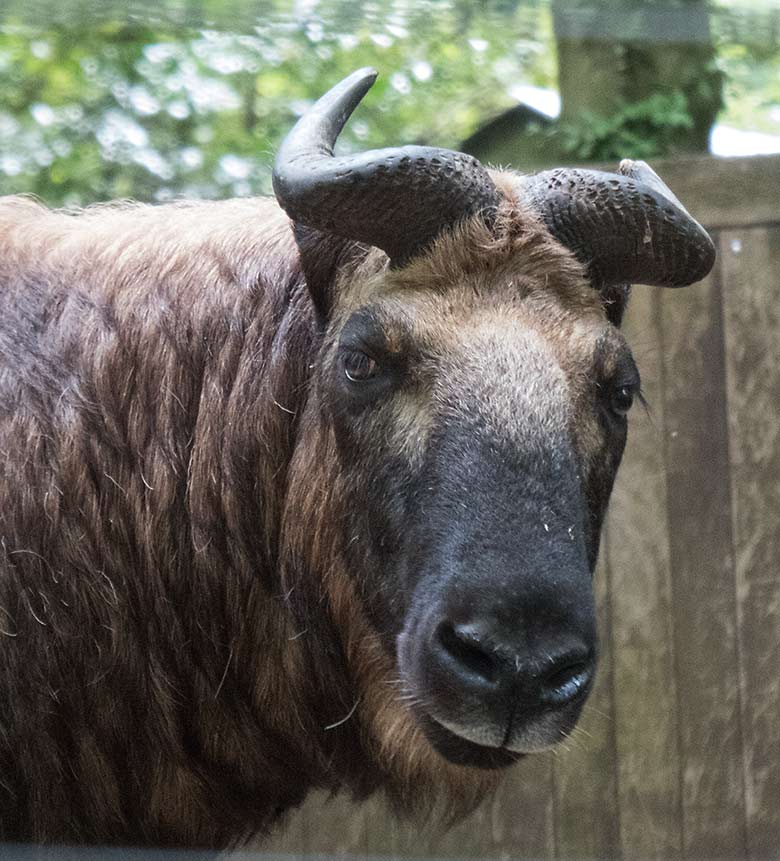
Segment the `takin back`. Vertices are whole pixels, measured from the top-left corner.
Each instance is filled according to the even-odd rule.
[[[266,831],[314,787],[362,798],[381,789],[402,812],[469,810],[495,786],[505,767],[564,738],[573,728],[594,680],[597,644],[592,583],[602,521],[626,439],[627,413],[639,391],[639,373],[619,329],[631,282],[674,288],[702,279],[715,260],[711,240],[654,172],[642,162],[623,162],[618,173],[562,169],[531,176],[489,171],[466,154],[414,145],[334,158],[334,140],[376,76],[361,69],[330,91],[303,116],[279,150],[274,175],[275,200],[100,205],[78,213],[51,212],[27,198],[4,198],[0,210],[0,840],[15,841],[226,847]]]

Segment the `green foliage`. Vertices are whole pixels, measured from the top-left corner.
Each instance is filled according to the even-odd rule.
[[[0,193],[32,192],[53,205],[76,204],[119,197],[160,200],[176,196],[219,197],[269,192],[270,165],[279,140],[305,108],[329,86],[361,65],[374,65],[380,72],[379,81],[346,129],[339,146],[345,150],[402,143],[430,143],[455,147],[485,122],[516,103],[513,94],[519,84],[556,87],[556,54],[549,0],[368,0],[297,0],[293,6],[283,0],[170,0],[163,7],[148,0],[135,0],[131,8],[117,0],[9,0],[0,11]],[[725,118],[736,124],[780,133],[780,56],[775,39],[751,34],[749,14],[722,2],[712,15],[718,67],[727,78]],[[603,118],[588,113],[561,128],[565,150],[578,160],[649,157],[670,151],[675,135],[690,123],[696,89],[683,92],[665,89]],[[768,0],[760,13],[778,23]],[[636,6],[636,0],[613,0],[623,8]]]
[[[714,38],[718,47],[717,64],[723,75],[726,109],[723,114],[723,120],[738,128],[748,128],[765,133],[780,134],[780,46],[777,41],[780,30],[780,5],[774,0],[742,0],[739,4],[734,0],[730,0],[730,6],[737,6],[713,17]]]
[[[354,3],[301,4],[297,14],[273,14],[247,33],[168,28],[130,21],[79,22],[44,30],[5,24],[0,40],[0,192],[33,192],[54,205],[129,196],[154,201],[177,195],[213,197],[269,192],[270,163],[279,141],[301,112],[330,85],[361,65],[375,65],[380,72],[379,82],[346,130],[340,145],[346,149],[423,141],[455,146],[485,118],[511,105],[510,87],[522,79],[550,85],[553,73],[550,57],[541,55],[539,4],[485,4],[478,17],[471,3],[454,4],[441,0],[387,0],[361,6]]]
[[[691,129],[693,121],[688,110],[686,97],[682,92],[676,91],[668,94],[657,93],[639,102],[625,105],[607,118],[588,112],[580,114],[577,121],[561,125],[558,130],[562,149],[578,161],[610,161],[622,159],[628,154],[633,158],[648,159],[673,152],[673,144],[678,132]]]

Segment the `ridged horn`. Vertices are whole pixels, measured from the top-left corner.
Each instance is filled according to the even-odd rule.
[[[635,283],[668,287],[686,286],[706,276],[714,264],[715,247],[707,232],[688,212],[655,172],[645,162],[624,160],[616,173],[579,169],[554,169],[523,178],[526,200],[538,213],[552,234],[586,265],[594,285],[601,288],[616,284]]]
[[[279,149],[273,173],[273,185],[277,200],[290,217],[296,222],[381,248],[388,254],[392,266],[399,266],[424,249],[444,229],[471,215],[482,213],[490,220],[498,205],[499,195],[487,172],[475,158],[462,153],[432,147],[412,146],[374,150],[354,155],[333,157],[334,144],[345,123],[375,80],[376,72],[368,67],[355,72],[325,94],[300,118]]]

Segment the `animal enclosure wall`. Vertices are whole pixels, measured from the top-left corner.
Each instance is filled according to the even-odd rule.
[[[632,415],[628,447],[611,506],[596,584],[600,601],[602,656],[597,687],[585,710],[581,728],[561,751],[529,758],[512,771],[495,798],[447,834],[397,824],[379,799],[355,808],[347,800],[312,798],[265,850],[363,858],[372,855],[402,858],[758,857],[780,853],[780,157],[724,161],[704,159],[653,165],[695,216],[712,230],[720,254],[715,269],[705,282],[680,292],[636,287],[625,328],[641,370],[649,411],[637,407]]]

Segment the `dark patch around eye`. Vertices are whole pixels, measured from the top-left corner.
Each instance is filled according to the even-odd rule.
[[[620,388],[629,388],[634,396],[641,390],[641,378],[637,367],[631,355],[626,353],[621,356],[611,372],[607,377],[615,389]]]
[[[343,411],[344,417],[355,416],[368,408],[372,409],[383,402],[401,383],[404,378],[403,357],[389,350],[387,326],[381,307],[368,306],[357,311],[347,320],[340,335],[334,369],[335,392],[341,392],[341,397],[334,401],[334,409]]]
[[[623,342],[604,336],[597,341],[593,359],[595,378],[602,381],[602,385],[607,382],[614,388],[624,386],[632,388],[635,395],[640,391],[641,383],[639,371],[628,347]]]
[[[639,372],[630,350],[623,342],[605,335],[597,342],[594,354],[594,376],[601,405],[614,420],[625,421],[628,413],[635,402],[646,403],[641,393],[641,381]]]
[[[385,331],[380,318],[376,310],[369,307],[358,311],[349,318],[342,331],[340,339],[340,349],[363,351],[371,354],[384,352],[386,345]]]
[[[398,381],[402,377],[406,377],[420,359],[420,351],[411,332],[403,320],[391,318],[381,306],[374,305],[363,308],[353,314],[343,328],[339,342],[339,352],[343,358],[346,353],[353,351],[365,353],[377,363],[383,375],[391,375]]]

